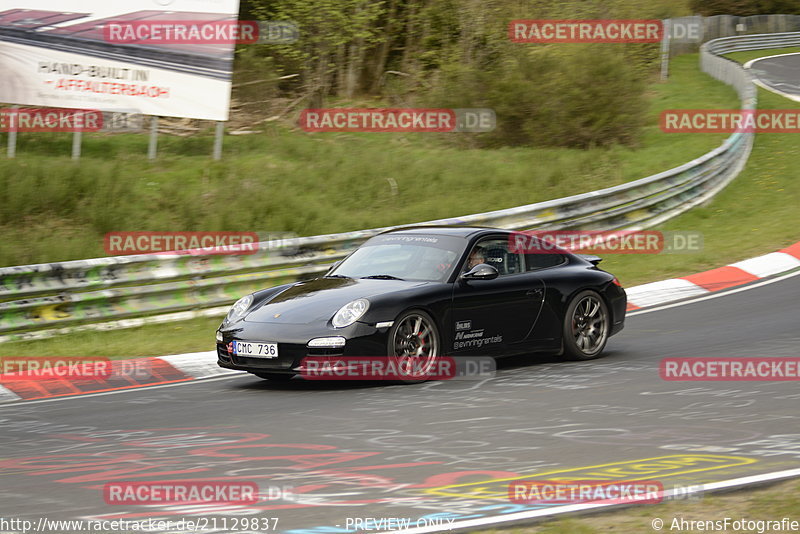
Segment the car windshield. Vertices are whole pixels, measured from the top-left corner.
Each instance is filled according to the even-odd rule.
[[[395,279],[421,281],[444,281],[451,272],[466,244],[466,239],[448,236],[424,236],[404,234],[386,234],[372,238],[349,256],[326,276],[344,276],[352,278]]]

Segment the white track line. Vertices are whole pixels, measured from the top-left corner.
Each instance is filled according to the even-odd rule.
[[[628,312],[625,318],[629,317],[652,312],[690,304],[706,300],[717,298],[771,284],[796,276],[800,275],[800,270],[798,270],[784,275],[739,287],[728,290],[721,291],[710,295],[697,297],[692,299],[650,308]]]
[[[620,507],[631,506],[631,503],[583,503],[502,515],[454,522],[447,525],[440,525],[407,529],[402,531],[405,534],[422,534],[459,529],[472,529],[494,525],[502,523],[582,512],[591,510],[598,511]],[[665,497],[670,497],[679,491],[682,495],[742,487],[754,484],[779,481],[800,476],[800,468],[781,471],[704,484],[698,489],[687,488],[679,490],[675,489],[662,492]],[[390,534],[390,530],[379,534]]]

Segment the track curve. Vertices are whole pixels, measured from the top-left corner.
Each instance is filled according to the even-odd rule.
[[[745,64],[745,68],[751,71],[755,78],[756,83],[769,90],[796,101],[800,101],[800,53],[793,53],[754,59]]]
[[[608,356],[598,361],[567,363],[541,357],[500,361],[497,377],[475,381],[454,381],[405,386],[370,384],[293,382],[279,385],[245,375],[198,381],[176,386],[125,391],[114,394],[13,404],[0,407],[0,474],[3,515],[24,518],[119,518],[278,517],[277,531],[329,533],[353,531],[352,518],[405,518],[442,523],[521,512],[538,506],[512,504],[502,493],[509,479],[544,475],[576,478],[615,472],[662,481],[666,489],[800,467],[800,420],[796,382],[665,382],[659,378],[658,365],[663,357],[744,356],[797,356],[800,343],[797,317],[800,277],[795,274],[686,304],[630,314],[626,329],[609,342]],[[103,499],[103,484],[110,481],[182,479],[255,481],[269,500],[243,507],[107,505]]]

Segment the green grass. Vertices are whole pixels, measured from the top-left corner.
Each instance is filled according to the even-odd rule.
[[[797,178],[797,170],[800,166],[800,146],[791,134],[759,134],[746,169],[707,206],[696,208],[666,224],[660,229],[703,232],[704,248],[700,253],[680,255],[607,255],[602,266],[616,274],[628,286],[696,272],[781,248],[800,239],[800,212],[795,208],[800,202],[800,182]],[[83,355],[128,357],[208,350],[213,350],[213,333],[220,320],[204,318],[179,323],[148,326],[111,332],[82,332],[44,340],[6,343],[0,346],[0,354],[20,356],[53,354],[61,356]],[[653,126],[646,134],[646,142],[665,147],[660,161],[674,159],[671,165],[689,160],[685,146],[696,138],[699,145],[707,145],[695,151],[697,155],[716,145],[715,140],[699,134],[662,134],[658,129],[657,117],[659,109],[716,107],[729,108],[735,105],[724,91],[712,98],[706,93],[696,101],[692,101],[691,92],[702,93],[707,87],[720,85],[696,70],[696,55],[680,57],[673,61],[671,83],[655,85],[653,89]],[[317,138],[311,141],[341,150],[341,143],[359,142],[376,145],[388,141],[366,137],[349,137],[345,142],[340,138]],[[765,108],[792,107],[792,102],[765,91],[759,91],[759,106]],[[402,142],[395,141],[401,149],[433,154],[444,149],[424,147],[413,137]],[[455,203],[465,195],[445,195],[440,199],[443,204]],[[503,206],[520,204],[525,197],[520,193],[516,202],[503,196]],[[377,226],[392,215],[382,214],[384,218],[364,223],[362,227]],[[637,158],[637,163],[627,161],[626,166],[643,165]],[[492,196],[492,188],[485,188],[483,195]],[[300,136],[293,136],[299,146],[304,146]],[[521,157],[522,150],[507,151]],[[464,198],[465,203],[474,202],[475,198]],[[686,95],[679,90],[678,84],[687,90]],[[669,145],[672,138],[680,148]],[[458,214],[474,211],[458,209]],[[642,148],[652,156],[654,150]],[[615,151],[605,153],[609,159]],[[527,191],[533,197],[537,191]],[[445,216],[441,211],[434,216]]]
[[[215,318],[204,318],[110,331],[86,331],[72,333],[40,340],[8,342],[0,345],[0,360],[4,357],[72,356],[101,357],[117,359],[215,350],[215,332],[221,321],[222,316]]]
[[[732,53],[725,56],[743,64],[750,60],[762,57],[783,54],[800,53],[800,47],[788,47],[784,48],[759,50]]]
[[[68,134],[20,134],[17,160],[0,160],[0,265],[15,265],[103,256],[102,236],[109,231],[216,231],[294,232],[302,236],[412,223],[521,205],[580,193],[636,179],[679,165],[721,144],[724,134],[662,134],[657,127],[661,109],[688,107],[733,107],[737,101],[733,90],[696,71],[697,56],[683,56],[674,61],[671,81],[652,85],[651,126],[644,131],[639,148],[615,147],[608,149],[513,148],[493,150],[468,150],[441,141],[444,134],[307,134],[287,126],[274,124],[255,136],[226,136],[223,161],[210,161],[211,134],[179,139],[161,135],[158,160],[152,164],[145,159],[147,135],[85,135],[82,161],[74,163],[69,158],[71,140]],[[395,195],[388,178],[398,183]]]

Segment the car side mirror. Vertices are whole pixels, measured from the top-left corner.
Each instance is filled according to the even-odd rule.
[[[488,264],[482,264],[477,265],[461,276],[462,280],[491,280],[496,278],[499,276],[499,272],[495,267]]]

